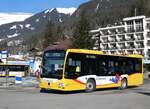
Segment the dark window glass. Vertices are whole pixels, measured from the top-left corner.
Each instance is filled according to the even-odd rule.
[[[65,51],[61,50],[52,50],[44,52],[43,56],[42,71],[41,77],[52,78],[61,79],[62,77],[63,67],[64,61]]]
[[[98,69],[99,67],[97,74],[95,75],[100,76],[102,76],[107,75],[107,71],[108,73],[107,69],[108,71],[107,66],[106,60],[101,60],[103,59],[100,60],[99,58],[99,64]]]
[[[142,63],[141,59],[130,58],[115,56],[97,55],[90,55],[75,53],[70,53],[68,56],[67,63],[65,71],[65,78],[76,78],[80,76],[89,75],[106,76],[113,76],[117,73],[121,75],[122,74],[128,74],[137,73],[141,72],[142,69],[141,68]],[[78,68],[78,72],[76,71]]]
[[[142,73],[142,60],[141,59],[137,59],[135,62],[135,72],[138,73]]]

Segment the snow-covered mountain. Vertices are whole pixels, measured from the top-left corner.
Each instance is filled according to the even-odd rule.
[[[26,19],[32,16],[34,14],[30,13],[0,13],[0,25],[14,22],[24,21]]]
[[[41,12],[33,15],[34,14],[28,13],[9,13],[11,14],[5,13],[0,13],[0,41],[4,39],[11,38],[13,38],[18,37],[16,38],[29,37],[32,33],[32,36],[35,32],[35,34],[39,34],[36,32],[42,32],[44,30],[47,23],[50,19],[54,24],[58,25],[66,20],[75,12],[76,8],[55,8],[51,9],[48,9]]]
[[[73,7],[71,8],[56,8],[59,13],[62,13],[72,15],[76,10],[77,9]]]
[[[22,45],[23,43],[27,44],[32,43],[31,39],[38,39],[41,37],[43,37],[46,26],[49,21],[52,21],[55,26],[56,24],[56,27],[62,24],[67,20],[69,19],[72,14],[73,14],[76,9],[76,8],[56,8],[52,9],[48,9],[33,15],[34,14],[22,14],[25,16],[24,19],[21,16],[19,20],[17,17],[17,15],[10,15],[13,16],[12,18],[8,16],[6,18],[10,18],[10,20],[8,19],[7,20],[8,21],[15,19],[14,22],[10,23],[6,22],[7,24],[0,25],[0,44],[7,42],[7,46],[9,46],[10,50],[12,46],[20,47],[17,45]],[[5,13],[3,17],[0,18],[4,20],[4,18],[6,15]],[[0,21],[2,21],[1,19]],[[4,21],[3,22],[4,24]]]
[[[28,18],[34,15],[31,13],[20,13],[16,12],[18,13],[0,13],[0,25],[1,25],[9,23],[18,22],[23,21]],[[76,8],[72,7],[72,8],[54,8],[45,10],[45,14],[46,13],[53,11],[55,9],[59,12],[58,13],[68,14],[71,15],[75,12]]]

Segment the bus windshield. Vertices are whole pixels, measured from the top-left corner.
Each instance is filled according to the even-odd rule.
[[[47,51],[49,52],[45,52],[43,58],[42,72],[41,77],[48,78],[52,78],[61,79],[62,77],[63,68],[64,60],[65,53],[62,51],[57,52],[59,51]]]

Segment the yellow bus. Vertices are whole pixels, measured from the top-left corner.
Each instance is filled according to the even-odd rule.
[[[138,86],[142,84],[143,84],[143,56],[139,55],[130,55],[126,56],[118,55],[112,55],[104,54],[103,52],[99,51],[92,50],[76,49],[69,49],[65,50],[48,50],[43,53],[43,58],[42,62],[41,69],[40,85],[41,91],[48,90],[70,91],[83,90],[90,92],[100,88],[106,88],[121,87],[119,88],[124,89],[130,86]]]
[[[0,64],[0,77],[11,76],[9,77],[14,77],[18,74],[22,74],[20,75],[25,76],[29,73],[29,65],[23,65],[9,64]]]

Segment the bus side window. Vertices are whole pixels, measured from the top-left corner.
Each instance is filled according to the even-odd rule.
[[[134,73],[134,66],[133,62],[129,61],[128,60],[127,67],[127,74],[131,74]]]
[[[111,75],[115,74],[115,65],[114,61],[109,61],[108,64],[108,70],[109,68],[108,74]]]
[[[68,67],[67,65],[65,74],[66,78],[72,79],[76,78],[80,75],[81,71],[81,61],[79,60],[77,60],[73,58],[69,58],[68,61]]]
[[[121,67],[121,74],[125,74],[126,72],[126,62],[122,62]]]
[[[100,61],[99,66],[99,71],[97,73],[98,76],[105,75],[107,74],[107,66],[105,61]]]
[[[115,73],[120,73],[119,67],[119,63],[117,62],[115,62]]]
[[[136,60],[135,63],[135,73],[142,73],[142,68],[141,70],[142,66],[142,61],[140,60]]]

